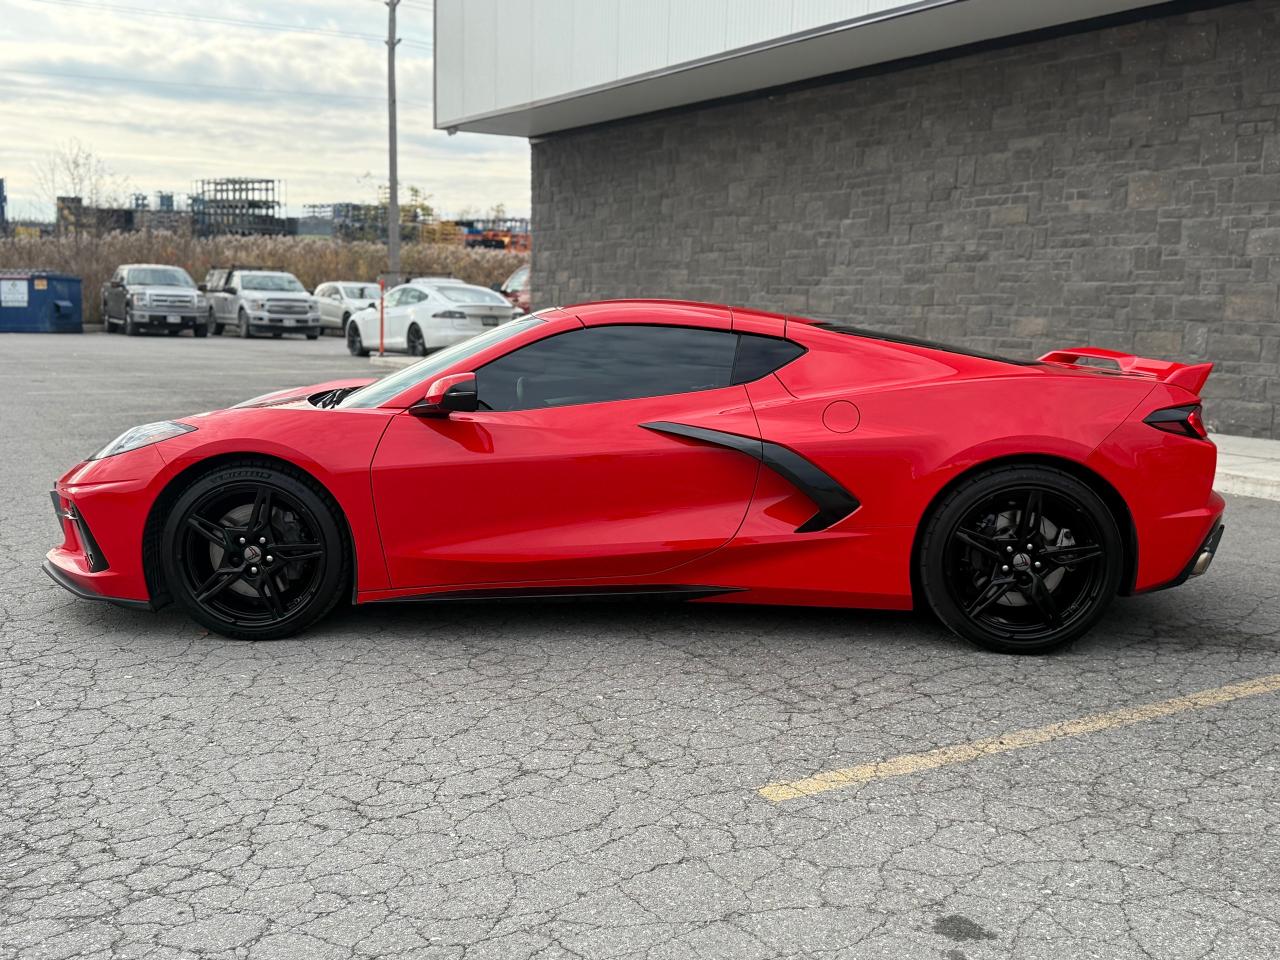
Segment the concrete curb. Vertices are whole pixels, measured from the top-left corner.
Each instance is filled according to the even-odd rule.
[[[375,354],[370,356],[369,360],[371,365],[376,368],[394,370],[403,368],[417,362],[420,358],[408,356],[389,354],[381,356]]]
[[[1218,465],[1214,487],[1220,492],[1280,501],[1280,441],[1274,440],[1215,434],[1210,437],[1218,447]]]

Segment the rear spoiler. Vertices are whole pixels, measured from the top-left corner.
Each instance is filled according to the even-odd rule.
[[[1211,362],[1191,365],[1142,357],[1103,348],[1086,346],[1052,351],[1038,358],[1043,362],[1096,368],[1111,366],[1119,372],[1152,378],[1171,385],[1181,387],[1198,396],[1214,366]],[[1080,364],[1081,360],[1105,361],[1105,364]]]

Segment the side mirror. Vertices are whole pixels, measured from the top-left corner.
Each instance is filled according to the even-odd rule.
[[[203,283],[197,285],[197,290],[202,293],[207,293],[207,285]]]
[[[232,295],[238,294],[237,288],[233,286],[226,286],[223,288],[223,292]]]
[[[490,289],[496,292],[502,292],[502,287],[500,283],[493,283]]]
[[[422,400],[410,407],[410,412],[418,417],[447,416],[452,412],[473,412],[479,409],[476,374],[468,372],[439,378],[431,384]]]

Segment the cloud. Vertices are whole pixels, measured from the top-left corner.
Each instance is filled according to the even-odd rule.
[[[260,176],[285,180],[290,212],[298,216],[306,203],[373,200],[386,175],[385,45],[355,37],[385,33],[385,9],[379,0],[310,0],[306,4],[271,2],[210,7],[186,0],[148,9],[338,31],[342,36],[260,29],[132,13],[118,8],[141,7],[141,0],[102,0],[117,9],[34,0],[0,0],[7,29],[0,33],[0,177],[5,177],[14,215],[53,215],[36,191],[33,165],[61,142],[79,139],[137,192],[188,192],[195,179],[224,176]],[[529,209],[529,150],[525,140],[464,134],[453,137],[432,129],[432,58],[430,9],[420,0],[400,7],[400,34],[406,41],[397,52],[401,183],[419,186],[445,212],[503,203],[515,214]]]

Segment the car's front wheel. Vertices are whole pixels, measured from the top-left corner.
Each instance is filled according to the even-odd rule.
[[[329,612],[350,585],[350,557],[343,538],[339,510],[322,486],[302,472],[248,458],[216,469],[197,479],[178,496],[163,527],[161,559],[169,593],[197,621],[211,630],[234,639],[257,640],[277,639],[303,631]]]
[[[352,321],[347,324],[346,331],[346,340],[349,353],[354,356],[361,357],[365,357],[369,356],[369,351],[363,344],[359,326],[356,322]]]
[[[238,333],[240,338],[247,339],[253,336],[249,318],[245,310],[241,308],[238,313]]]
[[[416,357],[422,357],[427,355],[427,350],[422,332],[416,324],[412,324],[407,331],[407,346],[409,354]]]
[[[1044,653],[1077,639],[1096,623],[1119,588],[1124,565],[1123,541],[1111,512],[1091,487],[1064,471],[1044,466],[1007,466],[971,476],[949,493],[931,513],[920,545],[918,573],[925,597],[939,618],[956,633],[987,649],[1009,653]]]

